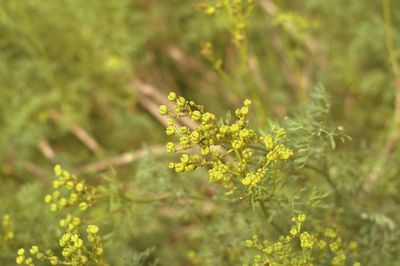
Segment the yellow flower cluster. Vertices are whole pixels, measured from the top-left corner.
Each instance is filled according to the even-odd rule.
[[[27,251],[22,248],[17,251],[16,263],[20,265],[35,266],[34,260],[46,261],[52,265],[71,265],[75,266],[92,265],[108,265],[102,260],[103,248],[101,238],[98,234],[99,232],[99,227],[95,225],[88,225],[86,229],[87,240],[85,241],[81,238],[82,234],[82,221],[80,217],[68,214],[59,221],[59,225],[64,231],[57,243],[62,254],[58,255],[50,249],[42,251],[38,246],[34,245]],[[56,165],[54,169],[57,178],[53,183],[54,192],[45,196],[44,201],[49,204],[51,211],[59,211],[67,207],[76,206],[82,211],[88,209],[94,202],[96,195],[96,189],[90,186],[67,171]]]
[[[168,142],[166,146],[167,152],[181,152],[182,154],[179,162],[169,162],[169,168],[173,169],[178,173],[192,171],[199,167],[209,166],[209,181],[222,183],[229,189],[229,193],[233,193],[239,186],[244,187],[246,191],[250,191],[260,185],[263,180],[276,177],[277,171],[281,163],[285,163],[294,153],[281,143],[286,134],[284,129],[273,126],[271,134],[264,136],[259,135],[249,127],[248,116],[251,105],[251,100],[245,100],[242,106],[235,111],[236,120],[223,124],[214,114],[205,111],[204,107],[177,95],[172,91],[168,96],[169,100],[175,104],[175,108],[169,108],[165,105],[160,106],[159,113],[170,117],[166,131],[167,136],[177,136],[178,143]],[[172,119],[178,120],[187,117],[199,123],[193,131],[186,127],[180,127]]]
[[[59,221],[59,225],[61,228],[65,228],[66,231],[72,231],[77,228],[81,225],[81,220],[79,217],[68,214],[67,216]]]
[[[2,222],[0,232],[0,248],[7,246],[7,243],[13,239],[14,239],[14,232],[11,225],[11,220],[9,215],[7,214],[5,214],[2,219]]]
[[[254,0],[217,0],[212,3],[209,1],[196,4],[197,9],[204,12],[207,16],[214,16],[219,14],[221,18],[228,21],[229,25],[229,30],[232,36],[232,41],[237,44],[242,42],[245,38],[245,34],[247,25],[247,19],[251,13],[254,6]]]
[[[346,265],[361,266],[361,264],[355,260],[357,253],[357,243],[353,241],[347,244],[344,243],[342,239],[333,228],[328,228],[314,233],[302,230],[302,225],[307,219],[303,213],[292,219],[293,224],[288,235],[280,236],[278,241],[272,242],[266,240],[260,241],[258,236],[254,235],[252,239],[246,241],[246,247],[258,250],[258,254],[254,258],[252,265],[256,266],[260,265],[281,266],[298,266],[309,265],[307,266],[320,265],[342,266]]]
[[[29,253],[22,248],[17,251],[16,263],[20,265],[35,266],[34,259],[41,261],[47,261],[52,265],[68,265],[81,266],[86,265],[90,262],[94,262],[97,265],[107,265],[102,261],[103,249],[101,239],[98,235],[99,227],[95,225],[88,225],[86,232],[87,232],[87,243],[82,239],[77,228],[70,230],[67,227],[67,231],[59,238],[59,246],[61,249],[61,256],[57,256],[52,250],[47,250],[43,252],[38,246],[34,245],[29,249]],[[78,222],[71,217],[70,222],[80,225],[80,221]]]
[[[80,180],[74,175],[63,169],[62,169],[60,165],[56,165],[54,168],[55,175],[57,176],[57,179],[53,181],[52,185],[54,190],[52,194],[47,194],[44,199],[45,203],[50,205],[50,210],[55,212],[71,206],[78,205],[80,210],[83,211],[87,210],[94,202],[96,197],[95,198],[96,189],[86,184],[84,180]]]

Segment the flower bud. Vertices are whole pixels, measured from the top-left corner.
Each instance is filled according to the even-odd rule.
[[[180,163],[176,163],[175,166],[175,170],[178,174],[179,173],[183,172],[185,168],[184,164]]]
[[[172,102],[176,100],[177,96],[175,92],[170,92],[168,95],[168,100]]]
[[[198,143],[200,140],[200,135],[198,131],[193,131],[190,136],[192,142],[194,143]]]
[[[165,105],[161,105],[159,108],[159,113],[162,115],[166,115],[168,112],[168,107]]]
[[[200,111],[196,110],[192,112],[191,118],[196,121],[201,119],[202,116]]]
[[[79,204],[79,208],[82,212],[83,211],[87,210],[89,206],[88,205],[86,202],[82,202]]]
[[[215,7],[209,6],[211,7],[208,7],[206,12],[208,16],[209,15],[211,16],[214,15],[216,11]]]
[[[166,134],[169,136],[173,135],[174,133],[175,135],[175,128],[171,126],[170,126],[166,128]]]
[[[177,101],[177,105],[181,107],[184,107],[186,103],[186,99],[182,97],[179,97]]]
[[[30,252],[33,256],[34,255],[38,253],[39,251],[39,250],[38,246],[35,246],[35,245],[31,247]]]
[[[166,145],[167,152],[172,153],[170,152],[175,152],[176,148],[175,149],[175,144],[171,142],[168,142]]]
[[[99,227],[95,225],[88,225],[87,230],[87,232],[93,234],[97,234],[99,231]]]
[[[75,190],[78,192],[82,192],[83,191],[85,186],[84,185],[81,181],[80,183],[79,183],[75,186]]]
[[[48,194],[48,195],[45,196],[44,201],[46,203],[50,203],[52,199],[52,196]]]
[[[183,154],[181,157],[181,162],[184,163],[188,163],[190,159],[189,155],[187,154]]]

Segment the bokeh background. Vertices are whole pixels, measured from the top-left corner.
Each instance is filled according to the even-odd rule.
[[[365,251],[375,250],[391,260],[400,246],[396,239],[399,197],[399,127],[396,106],[400,106],[398,69],[400,2],[392,1],[385,14],[382,1],[313,0],[255,1],[252,15],[248,18],[247,33],[249,71],[244,72],[230,32],[231,22],[219,14],[209,15],[199,9],[199,1],[165,0],[54,1],[32,0],[16,1],[2,0],[0,8],[0,214],[9,213],[14,219],[16,242],[0,251],[0,265],[13,265],[15,248],[32,242],[50,246],[58,229],[51,214],[40,200],[51,185],[53,167],[57,162],[86,179],[108,186],[107,179],[143,200],[124,208],[114,207],[119,214],[104,223],[110,265],[135,265],[139,252],[155,246],[149,260],[157,256],[163,265],[229,265],[240,257],[245,235],[251,235],[251,228],[236,233],[244,237],[230,238],[230,229],[240,227],[252,214],[233,218],[241,210],[229,211],[208,199],[218,188],[207,183],[206,172],[180,176],[170,172],[166,165],[171,156],[165,153],[165,121],[157,114],[159,105],[164,103],[168,91],[174,91],[207,106],[209,110],[221,115],[237,107],[252,93],[244,81],[243,75],[250,76],[263,112],[253,110],[254,124],[269,121],[281,121],[294,116],[309,105],[313,87],[323,84],[330,103],[329,122],[339,127],[353,139],[337,147],[342,162],[351,163],[352,176],[342,176],[343,180],[377,179],[368,195],[368,205],[363,210],[377,228],[374,237],[362,239]],[[221,76],[207,57],[206,43],[211,43],[213,55],[221,61],[221,67],[228,78]],[[100,208],[91,217],[106,216],[107,211]],[[364,199],[361,195],[353,204],[363,205]],[[367,258],[373,266],[381,259]],[[363,230],[371,233],[372,225]]]

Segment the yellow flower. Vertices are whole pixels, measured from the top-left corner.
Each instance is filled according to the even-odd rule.
[[[97,234],[99,231],[99,227],[95,225],[88,225],[87,230],[87,232],[94,234]]]
[[[16,259],[16,263],[19,264],[23,264],[25,259],[23,256],[17,256]]]
[[[196,121],[201,119],[202,115],[201,115],[200,111],[196,110],[192,112],[191,118]]]
[[[209,6],[207,9],[206,13],[208,13],[206,14],[211,16],[214,15],[216,11],[215,7]]]
[[[95,251],[97,253],[95,254],[99,256],[103,254],[103,248],[99,247],[97,247]]]
[[[84,190],[84,184],[82,182],[78,182],[80,183],[76,184],[75,189],[76,191],[81,192]]]
[[[166,145],[167,152],[172,153],[170,152],[175,152],[176,148],[175,150],[175,144],[171,142],[168,142]]]
[[[290,234],[294,236],[296,236],[298,234],[298,230],[297,230],[296,226],[292,226],[291,231],[290,229]]]
[[[33,256],[34,255],[38,253],[39,251],[39,250],[38,246],[35,246],[35,245],[31,247],[30,252]]]
[[[59,260],[57,256],[52,256],[51,258],[50,256],[50,261],[51,265],[57,265],[59,262]]]
[[[171,126],[170,126],[166,128],[166,135],[171,136],[169,135],[174,135],[175,133],[175,128]]]
[[[186,99],[182,97],[179,97],[177,101],[177,105],[180,107],[184,107],[186,103]]]
[[[62,172],[62,169],[60,165],[56,165],[54,168],[54,173],[55,171],[56,176],[61,176]]]
[[[166,115],[168,112],[168,106],[164,105],[161,105],[159,108],[159,113],[162,115]]]
[[[176,100],[177,96],[175,92],[170,92],[168,95],[168,100],[172,102]]]
[[[17,254],[21,256],[25,254],[25,250],[22,248],[20,248],[17,252]]]
[[[299,214],[297,218],[297,220],[301,223],[305,222],[306,218],[306,215],[304,214]]]
[[[84,211],[88,209],[89,205],[85,202],[81,202],[79,205],[79,209],[82,211]]]
[[[311,249],[313,247],[314,243],[314,236],[308,233],[308,232],[304,232],[300,235],[301,247],[307,249],[307,248]]]

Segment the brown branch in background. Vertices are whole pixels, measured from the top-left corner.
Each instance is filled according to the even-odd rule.
[[[394,114],[392,122],[389,131],[388,136],[386,140],[382,150],[377,158],[376,162],[372,168],[371,174],[366,178],[364,185],[364,191],[370,191],[374,182],[381,178],[382,173],[385,166],[386,161],[388,160],[398,144],[399,144],[400,134],[400,68],[398,64],[396,50],[395,52],[393,37],[391,18],[390,9],[390,0],[383,0],[383,15],[385,23],[386,43],[389,58],[394,76],[395,93],[394,106]]]
[[[395,122],[397,123],[397,127],[399,127],[400,125],[400,75],[397,75],[395,82],[396,91],[395,92]]]
[[[43,180],[47,180],[42,177],[45,177],[50,176],[50,173],[42,168],[31,162],[27,162],[23,164],[25,165],[24,166],[25,170],[33,176],[43,178]]]
[[[159,105],[153,101],[152,102],[149,98],[138,95],[139,101],[144,108],[155,118],[159,121],[162,125],[167,126],[167,120],[161,115],[159,113],[158,108],[159,110]],[[180,124],[178,123],[177,123],[178,125]]]
[[[101,155],[104,153],[103,149],[93,137],[84,129],[79,125],[75,123],[74,123],[69,126],[69,129],[73,135],[74,135],[84,144],[95,154],[97,155]],[[52,119],[56,122],[59,123],[61,122],[63,118],[62,114],[54,110],[51,114]]]
[[[76,124],[72,124],[70,128],[71,132],[79,139],[93,152],[97,155],[99,155],[103,154],[103,150],[95,140],[95,139],[88,134],[83,128]]]
[[[167,125],[167,118],[159,114],[159,105],[163,104],[173,108],[173,104],[166,99],[157,89],[149,84],[143,82],[139,80],[134,80],[132,83],[132,90],[136,92],[140,102],[144,108],[148,110],[162,125]],[[181,126],[180,122],[185,126],[192,130],[194,130],[199,126],[197,122],[195,122],[185,116],[184,118],[180,118],[180,120],[175,122],[176,126]],[[129,161],[131,157],[136,158],[136,156],[129,153],[126,153],[117,158],[112,162],[125,161],[125,160]],[[214,147],[211,151],[217,150],[222,152],[222,147]],[[165,150],[164,146],[162,150]],[[161,150],[158,152],[162,153]],[[141,152],[138,153],[141,154]]]
[[[51,161],[54,161],[56,155],[53,149],[49,143],[46,139],[41,139],[38,144],[38,148],[45,158],[46,158]]]
[[[137,79],[132,82],[133,87],[132,89],[140,94],[138,95],[140,96],[144,96],[149,98],[153,100],[158,104],[165,104],[165,105],[169,104],[169,103],[165,96],[160,92],[153,86],[140,80]]]
[[[389,135],[385,142],[384,147],[378,157],[375,164],[372,169],[371,173],[367,178],[364,188],[366,191],[370,191],[374,182],[379,179],[384,169],[385,163],[392,153],[396,146],[399,140],[399,134],[397,130],[392,130]]]
[[[262,93],[266,93],[268,90],[268,85],[264,79],[262,77],[262,73],[261,75],[260,70],[257,56],[255,54],[251,53],[249,56],[249,68],[252,74],[257,85]]]
[[[131,152],[127,152],[117,156],[96,162],[85,165],[78,168],[77,173],[93,173],[97,172],[113,167],[129,164],[142,158],[150,154],[160,155],[161,154],[165,154],[165,146],[154,146],[156,147],[144,148]]]
[[[283,75],[284,75],[289,86],[292,91],[297,94],[297,89],[298,85],[297,78],[298,80],[296,73],[289,63],[286,57],[285,53],[282,48],[282,43],[280,39],[273,36],[271,42],[272,45],[275,49],[277,53]]]
[[[326,62],[325,58],[326,58],[322,52],[322,47],[318,43],[318,41],[311,38],[308,38],[304,43],[307,49],[311,54],[315,55],[318,60],[320,67],[322,67],[326,66]],[[266,12],[268,14],[273,17],[274,16],[276,16],[279,11],[279,9],[277,5],[271,0],[259,0],[259,2],[261,6]]]
[[[159,106],[163,104],[171,107],[170,103],[166,101],[162,95],[154,88],[150,85],[143,82],[139,80],[133,80],[131,88],[133,92],[135,92],[142,107],[146,109],[153,117],[159,121],[162,125],[167,126],[167,119],[159,113]],[[179,123],[176,124],[179,125]]]
[[[369,192],[372,188],[373,183],[377,181],[381,176],[383,172],[386,161],[388,160],[395,149],[397,144],[399,146],[400,136],[400,77],[397,77],[395,83],[395,101],[394,116],[391,128],[389,129],[389,133],[382,150],[379,155],[372,169],[371,174],[367,176],[366,180],[364,184],[364,190]]]
[[[283,49],[283,44],[281,40],[276,35],[272,35],[271,40],[271,44],[276,51],[282,72],[290,88],[297,96],[301,101],[304,101],[304,95],[303,91],[308,90],[303,85],[304,80],[300,82],[300,79],[304,79],[309,77],[302,77],[302,73],[298,73],[294,67],[290,64],[287,58],[287,53]],[[273,17],[279,12],[278,8],[272,1],[268,0],[260,0],[261,7],[266,11],[266,13]],[[308,84],[312,82],[304,82]]]
[[[273,35],[272,38],[272,44],[274,48],[277,52],[281,66],[282,71],[292,91],[293,91],[297,94],[299,99],[303,101],[307,99],[308,91],[313,82],[312,81],[312,76],[314,67],[312,65],[308,64],[297,69],[289,64],[288,60],[286,58],[286,52],[283,51],[282,47],[283,47],[282,43],[280,39]],[[318,42],[310,36],[304,40],[303,44],[308,51],[316,61],[319,69],[326,69],[327,66],[326,53],[323,48]],[[279,12],[279,7],[271,0],[259,0],[260,5],[268,15],[272,17],[276,16]]]
[[[278,13],[278,9],[274,2],[270,0],[261,0],[259,1],[261,6],[266,12],[272,16],[276,15],[277,11]]]
[[[162,125],[167,125],[167,118],[159,114],[159,105],[166,105],[171,108],[173,107],[172,103],[167,100],[165,95],[159,92],[156,88],[149,84],[143,82],[139,80],[134,80],[131,87],[133,91],[137,94],[140,104],[156,118]],[[198,125],[197,123],[186,117],[179,120],[181,123],[191,129],[195,129]],[[179,122],[176,124],[179,125]]]
[[[203,64],[199,61],[193,58],[189,55],[183,52],[179,47],[173,45],[167,48],[167,53],[171,59],[176,62],[176,66],[183,72],[188,72],[188,70],[192,70],[198,73],[200,77],[196,82],[196,85],[199,89],[209,93],[217,93],[219,97],[224,99],[228,103],[232,105],[236,105],[240,104],[241,100],[237,96],[237,94],[231,92],[229,88],[222,89],[216,90],[212,90],[213,86],[219,79],[218,74],[207,66]]]
[[[260,90],[261,93],[265,94],[268,92],[269,88],[267,81],[263,78],[262,74],[259,67],[258,59],[255,54],[253,54],[253,53],[249,55],[249,68],[254,78],[254,81]],[[278,116],[282,118],[286,115],[287,115],[287,110],[285,106],[277,104],[274,109],[274,113]],[[288,79],[292,77],[289,75],[290,71],[288,71]]]
[[[217,75],[213,72],[209,70],[206,66],[186,54],[180,49],[176,46],[172,45],[168,47],[167,52],[170,58],[177,62],[177,66],[183,68],[187,69],[191,69],[197,72],[207,79],[209,81],[214,81],[218,79]]]

